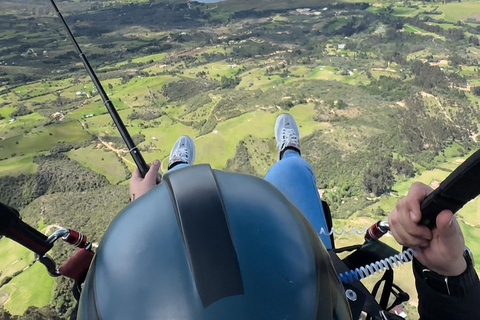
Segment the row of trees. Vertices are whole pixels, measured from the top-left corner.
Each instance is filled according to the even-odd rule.
[[[26,115],[33,113],[33,112],[24,105],[23,104],[19,104],[21,105],[18,105],[15,111],[10,114],[10,117],[13,118],[14,118]]]
[[[61,318],[56,312],[52,310],[48,307],[45,307],[40,309],[35,307],[30,307],[25,311],[23,315],[19,316],[13,315],[11,314],[0,305],[0,319],[7,320],[61,320]]]

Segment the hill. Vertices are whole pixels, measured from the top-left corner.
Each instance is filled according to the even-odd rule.
[[[480,8],[478,2],[446,3],[319,3],[306,0],[301,2],[281,1],[230,1],[213,4],[175,2],[127,2],[63,1],[58,5],[147,162],[160,158],[163,170],[172,145],[178,136],[187,134],[195,138],[198,163],[210,163],[212,167],[263,176],[276,159],[273,125],[278,114],[289,111],[300,125],[302,154],[311,163],[324,199],[330,202],[336,225],[361,227],[384,217],[413,181],[419,179],[429,184],[442,179],[454,169],[456,163],[478,147],[479,101],[480,94],[478,60],[480,54],[478,18],[473,12]],[[98,241],[114,215],[128,202],[127,181],[134,166],[128,152],[58,20],[48,6],[26,1],[22,4],[0,1],[0,73],[0,201],[19,208],[25,221],[40,228],[56,224],[88,233],[89,238]],[[59,280],[39,289],[38,295],[54,296],[46,310],[29,312],[57,312],[64,318],[72,304],[67,281]],[[468,245],[478,240],[477,208],[474,204],[460,214]],[[5,293],[5,308],[19,315],[29,306],[16,299],[11,288],[0,285],[0,294]],[[1,266],[0,283],[34,261],[27,257],[17,266]],[[59,260],[64,260],[68,250],[57,245],[52,255]],[[32,269],[22,276],[27,277],[43,271]],[[341,238],[341,243],[354,243],[360,240]],[[37,307],[44,307],[47,302],[31,302]],[[25,281],[15,276],[10,283]]]

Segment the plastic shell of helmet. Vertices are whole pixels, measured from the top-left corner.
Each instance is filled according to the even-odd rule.
[[[187,167],[168,173],[160,185],[125,208],[112,222],[103,238],[89,272],[81,295],[78,319],[84,320],[107,319],[229,320],[273,320],[277,319],[316,320],[351,319],[350,311],[344,293],[326,250],[312,227],[299,211],[284,195],[268,182],[252,176],[212,170],[208,165]]]

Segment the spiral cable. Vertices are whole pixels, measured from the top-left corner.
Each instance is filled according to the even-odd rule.
[[[364,227],[360,230],[358,230],[354,227],[351,228],[350,231],[347,231],[347,230],[343,228],[339,231],[338,231],[333,228],[329,229],[331,230],[329,232],[328,229],[323,229],[325,228],[321,227],[319,232],[317,233],[320,235],[325,235],[330,236],[330,235],[334,234],[338,236],[343,235],[345,234],[350,236],[354,234],[360,235],[364,235],[366,231],[369,228],[365,227]]]
[[[398,254],[392,256],[372,263],[362,267],[339,274],[341,281],[346,284],[352,282],[356,280],[360,280],[372,275],[378,272],[382,272],[386,270],[392,269],[399,266],[411,261],[416,254],[413,249],[410,248]]]

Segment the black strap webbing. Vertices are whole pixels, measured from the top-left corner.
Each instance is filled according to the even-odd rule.
[[[383,288],[380,300],[380,306],[383,310],[387,310],[388,306],[389,298],[392,291],[393,285],[393,270],[391,269],[387,269],[381,279],[375,284],[372,291],[372,296],[376,296],[382,282],[385,282]]]
[[[173,201],[178,223],[184,242],[189,262],[200,298],[204,307],[207,307],[213,303],[225,297],[244,294],[244,289],[238,259],[229,229],[226,213],[222,198],[213,172],[209,165],[197,165],[187,167],[171,172],[165,176],[164,182],[168,185],[170,194]]]

